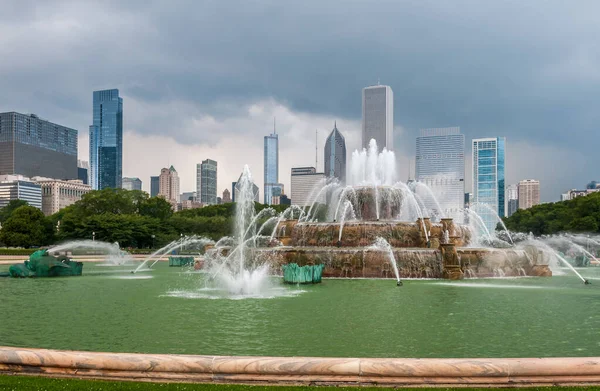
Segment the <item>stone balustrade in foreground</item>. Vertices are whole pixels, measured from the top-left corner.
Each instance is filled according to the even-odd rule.
[[[322,358],[300,357],[256,357],[110,353],[0,347],[0,374],[30,375],[118,380],[264,384],[358,385],[409,386],[521,386],[600,384],[600,357],[579,358],[488,358],[466,359]]]

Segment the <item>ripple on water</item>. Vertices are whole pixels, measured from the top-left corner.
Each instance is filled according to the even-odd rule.
[[[457,282],[439,282],[434,284],[436,285],[455,286],[459,287],[480,288],[488,288],[511,289],[541,289],[545,288],[548,289],[548,287],[541,286],[535,285],[513,285],[505,284],[483,283],[479,283]]]
[[[112,276],[109,278],[128,280],[140,280],[151,279],[154,277],[151,275],[145,275],[131,274],[127,274],[129,275],[124,275]]]
[[[170,297],[190,299],[208,299],[212,300],[217,299],[239,300],[250,299],[272,299],[282,297],[295,297],[305,292],[306,290],[281,288],[271,288],[259,293],[245,294],[235,294],[223,289],[207,287],[193,290],[171,290],[158,297]]]

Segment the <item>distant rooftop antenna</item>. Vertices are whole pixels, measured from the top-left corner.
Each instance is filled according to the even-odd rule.
[[[273,131],[275,135],[276,133],[276,118],[274,115],[274,120]]]
[[[380,78],[378,78],[377,84],[379,87],[380,83]]]
[[[318,170],[318,129],[316,129],[315,142],[315,170],[319,171]]]

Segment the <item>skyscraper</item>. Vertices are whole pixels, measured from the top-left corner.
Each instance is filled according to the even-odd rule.
[[[270,205],[273,192],[273,188],[279,185],[278,176],[278,135],[276,134],[274,128],[274,132],[268,136],[264,136],[264,204]]]
[[[481,217],[488,230],[491,232],[495,231],[497,223],[497,217],[493,214],[497,214],[500,218],[505,216],[505,137],[498,137],[496,138],[488,138],[474,139],[472,143],[473,167],[473,194],[475,207],[477,212]]]
[[[393,115],[393,92],[390,86],[378,85],[376,86],[367,87],[362,90],[362,147],[367,149],[371,139],[375,139],[380,151],[385,147],[389,150],[393,150],[393,124],[394,120]]]
[[[150,189],[150,196],[153,197],[157,196],[159,193],[160,181],[159,176],[151,176],[150,178],[151,182]]]
[[[163,197],[171,203],[173,210],[177,211],[177,203],[178,203],[180,194],[179,193],[180,184],[178,174],[172,165],[170,168],[165,168],[161,169],[161,173],[159,177],[159,193],[158,195]]]
[[[231,203],[232,201],[231,197],[231,193],[227,188],[223,191],[222,198],[222,202],[225,203]]]
[[[519,209],[527,209],[540,203],[540,183],[538,180],[528,179],[519,182],[518,187],[518,205]]]
[[[126,177],[122,179],[122,188],[128,190],[142,190],[142,181],[138,178],[130,178]]]
[[[337,128],[336,123],[334,123],[334,128],[326,140],[324,152],[324,169],[326,177],[331,178],[337,178],[341,183],[345,183],[346,179],[346,150],[345,139],[341,133]]]
[[[78,179],[77,163],[78,134],[77,130],[56,124],[40,118],[34,114],[23,114],[15,112],[0,113],[0,175],[23,175],[27,177],[38,176],[61,179]]]
[[[198,164],[200,171],[200,202],[204,204],[217,204],[217,162],[210,159],[205,159],[199,166]],[[198,182],[197,185],[198,188]]]
[[[519,206],[519,199],[518,184],[508,185],[506,195],[507,203],[507,217],[511,216],[518,210]]]
[[[93,124],[89,127],[90,139],[90,180],[93,189],[120,188],[122,184],[123,110],[123,100],[119,96],[118,89],[93,91]]]
[[[465,191],[464,182],[465,171],[464,152],[464,136],[460,132],[460,127],[449,127],[451,128],[422,129],[416,141],[416,159],[415,180],[428,186],[436,198],[441,209],[436,212],[441,216],[455,218],[462,217],[462,211],[464,207],[464,195]],[[430,196],[422,196],[423,200],[428,210],[435,210],[439,207]]]

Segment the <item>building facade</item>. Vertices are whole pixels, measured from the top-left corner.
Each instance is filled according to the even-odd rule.
[[[231,192],[227,189],[225,189],[222,194],[222,202],[225,203],[231,203],[232,201],[231,196]]]
[[[160,182],[160,177],[158,176],[151,176],[150,179],[150,196],[153,197],[157,196],[159,194]]]
[[[161,173],[159,176],[159,189],[158,196],[164,197],[171,204],[174,211],[177,211],[177,205],[179,200],[179,196],[180,182],[177,172],[172,165],[170,168],[165,168],[161,169]]]
[[[519,206],[519,197],[518,184],[515,184],[507,186],[506,196],[507,202],[507,217],[511,216],[518,210]]]
[[[44,120],[33,114],[23,114],[15,112],[0,113],[0,175],[22,175],[26,177],[41,176],[65,179],[74,179],[78,178],[77,161],[78,135],[76,130]]]
[[[198,164],[200,171],[200,202],[203,204],[217,204],[217,162],[210,159],[205,159],[199,166]],[[198,182],[197,185],[198,188]]]
[[[518,209],[527,209],[539,204],[540,204],[540,183],[538,180],[529,179],[523,180],[518,183]]]
[[[123,102],[118,89],[93,91],[93,124],[89,127],[90,149],[90,181],[93,189],[116,188],[121,188],[122,182],[123,125]]]
[[[561,201],[565,201],[572,200],[579,197],[586,196],[593,193],[600,191],[600,188],[596,188],[594,189],[588,189],[582,190],[572,189],[568,191],[568,192],[561,195]]]
[[[311,199],[318,187],[324,185],[326,177],[324,173],[317,173],[315,167],[299,167],[291,169],[291,202],[294,204],[302,207],[307,206],[314,200]],[[315,201],[323,203],[325,202],[325,194],[322,194],[320,198]]]
[[[495,231],[498,219],[505,216],[505,138],[501,137],[489,138],[474,139],[472,143],[473,173],[473,188],[474,206],[488,230],[491,232]]]
[[[42,201],[41,186],[28,178],[21,175],[0,175],[0,208],[5,207],[11,200],[22,200],[27,202],[31,206],[42,209]]]
[[[128,190],[142,190],[142,182],[139,178],[135,177],[135,178],[124,177],[122,180],[122,188]]]
[[[324,174],[329,178],[337,178],[342,184],[346,184],[346,147],[345,138],[337,128],[337,124],[334,122],[334,128],[327,138],[324,151]]]
[[[275,132],[264,138],[264,203],[270,206],[274,187],[279,185],[278,174],[278,165],[279,161],[278,150],[278,136]]]
[[[429,187],[437,202],[430,196],[422,195],[423,201],[428,210],[435,211],[438,216],[459,218],[463,216],[465,185],[465,165],[464,156],[465,140],[458,126],[448,128],[422,129],[416,141],[416,157],[415,180]]]
[[[189,201],[193,201],[198,202],[197,192],[183,192],[180,196],[180,202]]]
[[[80,160],[78,160],[77,163],[78,175],[77,179],[81,180],[84,184],[89,184],[89,162]]]
[[[376,86],[367,87],[362,90],[362,147],[367,149],[371,139],[375,139],[377,143],[379,151],[385,148],[392,150],[394,149],[393,140],[394,135],[393,132],[394,121],[393,108],[393,92],[390,86],[378,85]]]
[[[67,181],[44,178],[38,178],[34,177],[33,179],[41,186],[42,212],[47,216],[53,215],[62,209],[82,199],[82,196],[92,190],[90,185],[84,183],[80,180],[69,180]]]

